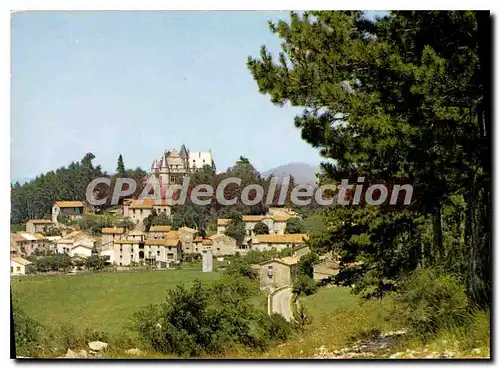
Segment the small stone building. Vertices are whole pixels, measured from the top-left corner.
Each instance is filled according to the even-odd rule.
[[[27,221],[26,226],[26,231],[29,233],[44,233],[55,225],[51,220],[41,219],[32,219]]]
[[[274,259],[260,263],[259,279],[261,287],[271,287],[292,286],[292,285],[296,278],[297,272],[297,267],[298,259],[294,257],[287,257],[281,258]]]

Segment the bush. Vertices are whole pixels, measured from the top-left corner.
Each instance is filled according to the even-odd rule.
[[[257,284],[244,278],[232,278],[216,282],[212,285],[205,285],[196,280],[189,289],[179,284],[176,289],[168,291],[167,298],[163,303],[156,305],[151,305],[135,314],[132,319],[132,326],[143,342],[154,350],[164,353],[175,354],[186,357],[207,354],[220,354],[232,350],[241,345],[251,348],[265,348],[270,342],[284,340],[290,335],[291,330],[286,321],[281,317],[270,317],[264,312],[257,309],[248,299],[259,291]]]
[[[269,230],[268,226],[264,223],[262,222],[258,222],[254,227],[253,231],[254,231],[255,234],[260,235],[269,234]]]
[[[225,274],[229,276],[236,277],[244,277],[250,279],[255,279],[255,276],[251,268],[251,265],[244,261],[239,259],[234,259],[225,269]]]
[[[292,290],[294,294],[299,295],[303,293],[307,296],[314,294],[317,290],[318,288],[316,282],[311,277],[304,275],[300,275],[296,280],[293,285],[293,290]]]
[[[399,294],[399,300],[407,305],[406,313],[405,317],[409,325],[417,335],[424,337],[438,333],[438,330],[466,324],[470,316],[468,309],[468,304],[465,286],[455,277],[437,270],[428,268],[413,273],[403,284]]]
[[[306,308],[301,304],[299,306],[297,311],[294,311],[293,318],[294,316],[293,324],[293,328],[301,332],[305,331],[306,327],[312,324],[313,319],[312,318]]]
[[[37,356],[41,349],[41,325],[28,316],[19,306],[19,305],[16,301],[13,305],[13,312],[14,328],[16,351],[16,356]]]

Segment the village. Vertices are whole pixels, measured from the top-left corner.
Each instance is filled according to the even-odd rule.
[[[272,288],[292,286],[296,276],[296,269],[299,258],[310,251],[307,241],[311,235],[304,233],[286,234],[287,221],[298,217],[297,213],[288,208],[270,207],[265,215],[242,215],[245,231],[245,236],[241,244],[225,233],[232,220],[228,218],[217,218],[216,231],[209,235],[205,230],[182,227],[173,230],[171,225],[154,225],[145,230],[144,220],[154,213],[172,217],[172,208],[163,201],[159,204],[153,200],[141,200],[126,198],[114,215],[131,223],[132,227],[103,227],[97,236],[70,224],[76,224],[87,215],[95,212],[93,207],[84,201],[57,200],[52,207],[52,219],[31,219],[26,222],[25,230],[11,234],[11,276],[20,276],[32,273],[31,262],[25,258],[53,253],[67,255],[80,265],[84,265],[86,259],[97,256],[112,270],[121,271],[141,267],[152,269],[172,269],[188,258],[201,259],[201,267],[204,272],[212,272],[213,257],[220,261],[236,255],[244,255],[250,251],[289,250],[288,257],[270,259],[251,267],[259,279],[262,288]],[[147,180],[153,177],[163,185],[180,183],[184,177],[206,165],[215,168],[212,152],[191,152],[183,145],[180,150],[168,150],[159,158],[153,161]],[[339,268],[330,254],[321,257],[321,261],[314,268],[314,280],[320,280],[335,275]],[[260,222],[268,228],[266,234],[255,233],[254,229]],[[85,268],[75,266],[69,273],[77,273]],[[60,235],[52,235],[56,229]]]

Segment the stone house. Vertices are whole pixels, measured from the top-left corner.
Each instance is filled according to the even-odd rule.
[[[148,238],[151,239],[165,239],[168,232],[170,232],[172,227],[168,225],[157,225],[150,227],[148,234]]]
[[[259,278],[261,287],[271,287],[292,286],[292,285],[296,278],[297,272],[297,267],[298,259],[294,257],[287,257],[283,258],[274,259],[260,263]]]
[[[57,253],[65,253],[72,257],[75,256],[87,257],[91,256],[93,251],[101,247],[99,239],[88,235],[81,231],[76,231],[66,235],[57,241],[56,245],[57,249]]]
[[[233,219],[223,218],[218,218],[217,221],[217,234],[225,234],[227,228],[230,224],[232,220]]]
[[[31,219],[33,220],[28,220],[26,224],[26,231],[29,233],[44,233],[49,229],[55,226],[55,225],[51,220],[41,219]]]
[[[339,273],[340,269],[339,263],[333,260],[326,260],[322,262],[313,266],[313,276],[314,280],[318,281],[335,276]]]
[[[303,256],[309,253],[310,252],[310,248],[309,246],[305,244],[301,244],[293,249],[293,256],[294,256],[300,259]]]
[[[166,200],[158,201],[154,199],[145,199],[143,200],[128,200],[123,202],[123,216],[129,218],[136,224],[142,224],[143,220],[153,213],[153,209],[158,215],[162,213],[166,214],[167,216],[171,216],[171,207],[167,204]]]
[[[255,250],[264,251],[268,250],[275,249],[280,251],[287,248],[291,248],[293,250],[300,246],[305,245],[306,240],[309,238],[309,234],[283,234],[281,235],[270,234],[266,235],[257,235],[253,237],[249,243],[251,249]]]
[[[110,228],[102,228],[101,230],[102,240],[102,244],[103,246],[113,242],[116,239],[120,239],[125,232],[125,228],[108,227]]]
[[[59,215],[63,215],[68,217],[72,219],[76,219],[80,218],[84,215],[85,205],[82,201],[56,201],[52,208],[52,222],[57,224]]]
[[[51,244],[43,234],[39,233],[34,234],[26,232],[18,232],[10,235],[11,246],[13,246],[18,254],[24,256],[29,256],[37,250],[40,251],[50,251]]]
[[[238,247],[235,239],[231,237],[224,234],[217,234],[209,237],[212,241],[212,254],[215,256],[229,255],[233,255],[237,252],[243,252]]]
[[[30,268],[31,262],[21,257],[11,257],[10,266],[10,271],[11,275],[17,276],[20,275],[24,275],[30,272]]]
[[[165,238],[161,239],[147,239],[142,235],[135,235],[113,241],[113,247],[112,252],[109,247],[101,251],[101,255],[105,256],[109,255],[109,262],[122,266],[127,266],[135,263],[155,266],[159,268],[167,267],[167,264],[178,262],[182,255],[182,243],[177,232],[169,232]]]
[[[244,215],[242,219],[245,225],[246,241],[250,239],[255,236],[254,229],[255,225],[260,222],[264,223],[269,229],[269,234],[281,235],[285,234],[286,224],[288,220],[294,216],[286,214],[277,214],[273,215],[267,214],[265,215]]]
[[[183,251],[185,253],[193,253],[194,251],[194,247],[193,243],[195,236],[198,231],[194,229],[187,227],[182,227],[178,229],[178,231],[179,237],[182,243]]]

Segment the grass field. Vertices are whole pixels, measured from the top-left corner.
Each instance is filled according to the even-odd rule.
[[[324,316],[336,310],[341,309],[349,308],[354,306],[360,302],[359,296],[354,295],[350,292],[350,288],[337,287],[333,288],[321,288],[314,294],[310,296],[300,297],[300,303],[304,305],[316,322]]]
[[[220,275],[216,272],[204,273],[199,270],[189,270],[146,271],[73,275],[24,277],[11,279],[12,292],[18,302],[29,316],[45,325],[52,326],[60,324],[70,324],[77,329],[83,329],[88,328],[113,333],[117,333],[124,330],[128,323],[128,318],[142,307],[151,303],[157,303],[163,300],[168,290],[183,282],[188,283],[196,279],[208,282],[219,279]]]

